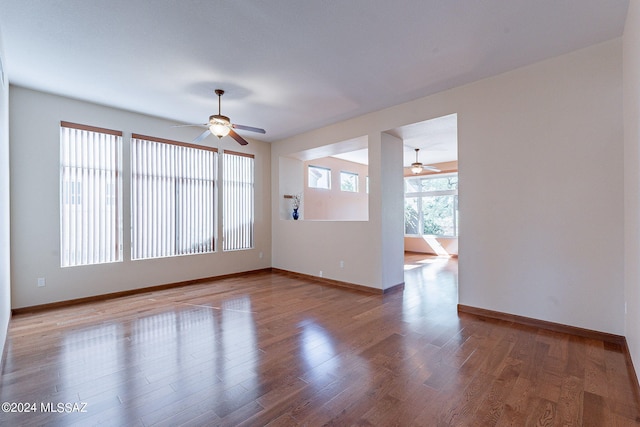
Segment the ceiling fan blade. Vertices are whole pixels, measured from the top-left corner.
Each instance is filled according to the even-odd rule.
[[[205,139],[205,138],[211,134],[210,130],[208,129],[206,130],[192,141],[192,143],[198,143]]]
[[[423,165],[423,170],[426,170],[434,172],[441,172],[441,170],[432,166]]]
[[[231,129],[229,133],[229,135],[241,145],[248,145],[248,142],[243,138]]]
[[[253,127],[236,124],[232,124],[232,128],[236,129],[249,131],[258,133],[265,134],[266,132],[264,129]]]

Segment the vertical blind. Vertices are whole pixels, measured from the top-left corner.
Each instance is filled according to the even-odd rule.
[[[227,251],[253,248],[254,238],[254,156],[225,150],[223,157],[223,250]]]
[[[213,149],[140,135],[133,134],[131,144],[131,169],[132,259],[140,259],[215,252],[215,204],[217,151]]]
[[[122,261],[122,256],[122,132],[65,122],[61,122],[60,141],[61,267]]]

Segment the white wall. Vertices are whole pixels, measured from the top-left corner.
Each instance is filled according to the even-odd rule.
[[[5,74],[4,84],[0,80],[0,363],[1,361],[11,312],[10,269],[10,184],[9,161],[9,85]],[[0,60],[5,70],[7,65],[5,60],[2,41],[2,35],[0,32]]]
[[[366,223],[344,223],[330,224],[273,220],[273,262],[276,267],[312,274],[327,265],[334,279],[381,288],[381,277],[370,267],[386,261],[381,256],[380,222],[382,169],[402,167],[371,154],[380,150],[380,131],[458,112],[460,201],[459,276],[459,300],[461,304],[616,334],[624,333],[623,256],[623,224],[622,43],[617,39],[467,85],[280,141],[272,145],[272,167],[277,169],[279,156],[362,135],[369,135],[370,157],[370,221]],[[339,257],[346,257],[359,272],[333,268]],[[274,169],[273,196],[278,194],[278,175]],[[274,219],[279,206],[273,203]],[[402,193],[401,184],[395,191]]]
[[[333,157],[324,157],[304,162],[304,192],[301,209],[304,213],[304,220],[339,220],[362,221],[368,220],[368,195],[366,191],[366,179],[368,175],[368,165],[353,162]],[[330,169],[331,180],[330,189],[316,188],[309,188],[308,183],[308,166],[318,166]],[[340,187],[341,171],[354,173],[358,174],[358,192],[343,192]]]
[[[161,119],[11,86],[10,108],[11,212],[11,248],[12,306],[16,308],[189,280],[271,267],[271,251],[270,144],[250,140],[249,146],[241,147],[228,137],[221,140],[210,137],[201,143],[254,154],[256,182],[255,193],[255,249],[243,251],[223,252],[218,238],[218,253],[136,261],[130,261],[129,139],[131,132],[188,142],[202,131],[197,128],[170,128],[174,123]],[[61,120],[124,131],[123,163],[124,261],[118,263],[64,268],[60,268],[59,217],[59,128]],[[46,286],[40,289],[36,286],[38,276],[46,278]]]
[[[381,240],[381,251],[378,263],[382,270],[382,283],[391,285],[404,283],[404,189],[403,167],[396,167],[403,162],[403,145],[402,140],[386,133],[379,134],[381,139],[380,150],[380,158],[381,172],[379,176],[379,181],[375,181],[375,186],[380,189],[380,197],[379,201],[381,213],[380,220],[381,230],[380,234]],[[378,151],[374,150],[374,156]],[[386,289],[389,286],[382,286]]]
[[[630,2],[625,26],[623,55],[624,109],[624,186],[625,206],[624,213],[625,239],[624,243],[625,257],[625,298],[626,308],[625,335],[637,374],[640,374],[640,219],[640,63],[640,2]]]
[[[460,277],[459,302],[463,304],[616,334],[623,335],[623,205],[622,100],[621,83],[622,45],[619,39],[552,59],[463,88],[469,104],[467,113],[459,114],[460,228],[463,233],[459,239]]]

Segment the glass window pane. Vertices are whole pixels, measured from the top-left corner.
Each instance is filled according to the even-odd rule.
[[[223,161],[223,181],[224,187],[223,196],[223,251],[247,249],[253,248],[254,242],[254,158],[244,155],[239,155],[224,151]]]
[[[308,186],[311,188],[331,189],[330,183],[331,169],[314,166],[308,166]]]
[[[131,256],[133,260],[215,252],[216,217],[215,198],[215,184],[217,173],[217,152],[209,150],[138,138],[135,134],[131,141]]]
[[[419,231],[418,199],[417,197],[406,197],[405,200],[405,234],[420,234]]]
[[[63,122],[60,128],[60,226],[61,266],[65,267],[122,261],[122,136],[120,132]]]
[[[454,236],[454,196],[448,195],[446,196],[431,196],[422,198],[423,230],[423,234],[432,235],[439,235]]]
[[[421,181],[422,185],[421,191],[432,191],[453,190],[457,189],[458,185],[458,180],[457,175],[453,176],[438,178],[423,178]]]
[[[354,192],[358,192],[358,175],[354,173],[341,171],[340,175],[341,185],[341,191]]]
[[[448,236],[458,236],[458,174],[411,177],[405,178],[405,234]]]
[[[419,192],[421,187],[421,179],[419,178],[414,178],[410,179],[405,179],[405,193],[408,193]]]

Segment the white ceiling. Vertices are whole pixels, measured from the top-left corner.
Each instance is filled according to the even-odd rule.
[[[222,100],[222,114],[230,116],[233,122],[267,129],[266,135],[243,132],[245,136],[268,142],[414,99],[623,35],[628,0],[403,0],[352,0],[339,2],[286,0],[207,1],[203,0],[121,0],[97,1],[75,0],[0,0],[0,26],[6,57],[5,67],[10,83],[188,123],[203,123],[218,109],[213,90],[219,87],[227,91]]]
[[[419,149],[418,160],[426,165],[457,160],[457,113],[445,116],[436,118],[392,129],[385,132],[403,140],[404,145],[403,162],[404,167],[409,167],[416,159],[415,148]],[[330,156],[353,162],[364,164],[368,164],[368,148],[359,148],[367,142],[366,138],[359,138],[348,142],[357,142],[361,145],[339,143],[324,147],[330,150]],[[319,152],[314,151],[314,155],[327,155],[327,151]]]
[[[427,165],[437,163],[457,160],[457,114],[451,114],[449,115],[420,122],[387,131],[390,134],[403,140],[404,146],[403,163],[405,167],[409,167],[416,159],[415,149],[420,149],[418,156],[418,161]]]

